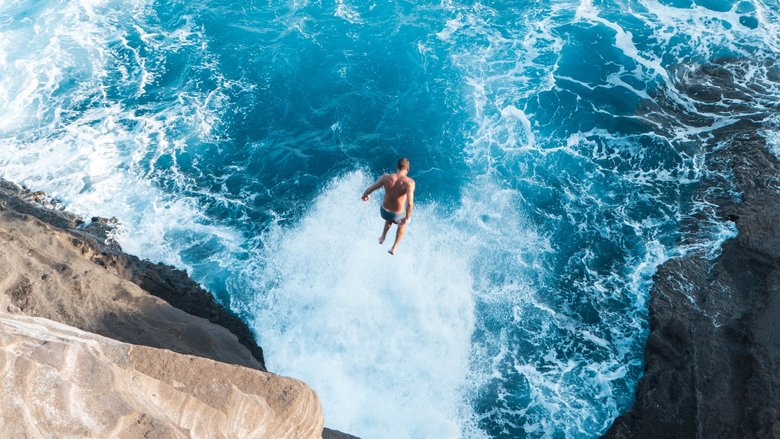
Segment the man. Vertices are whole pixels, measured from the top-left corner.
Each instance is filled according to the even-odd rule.
[[[388,252],[393,256],[410,220],[414,204],[414,199],[415,181],[407,176],[410,164],[408,158],[400,158],[397,164],[397,172],[392,174],[383,174],[379,180],[368,187],[362,195],[362,201],[368,201],[371,193],[380,188],[384,188],[385,194],[380,213],[385,222],[382,234],[379,238],[379,244],[383,243],[392,224],[398,225],[395,241],[392,247]]]

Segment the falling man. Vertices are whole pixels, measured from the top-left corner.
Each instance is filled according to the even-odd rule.
[[[388,252],[393,256],[410,220],[414,203],[415,181],[408,176],[410,164],[408,158],[402,158],[398,161],[395,173],[382,175],[379,179],[365,190],[361,197],[363,201],[368,201],[371,193],[380,188],[384,188],[385,194],[383,202],[380,208],[380,215],[385,221],[382,233],[378,240],[380,244],[384,243],[387,234],[392,224],[398,224],[395,241],[392,247]]]

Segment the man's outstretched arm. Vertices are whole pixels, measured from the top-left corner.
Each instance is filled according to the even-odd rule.
[[[371,193],[383,186],[383,179],[384,179],[386,174],[385,174],[378,180],[367,188],[362,195],[361,198],[364,201],[368,201]]]
[[[410,221],[412,213],[414,206],[414,196],[415,184],[414,182],[410,182],[407,188],[407,202],[406,217],[399,224],[403,225]]]

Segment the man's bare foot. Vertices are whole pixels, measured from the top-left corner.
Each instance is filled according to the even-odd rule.
[[[381,236],[378,238],[378,242],[380,245],[383,244],[386,238],[385,236]]]
[[[390,255],[394,255],[394,251],[392,250],[388,250],[388,252]]]

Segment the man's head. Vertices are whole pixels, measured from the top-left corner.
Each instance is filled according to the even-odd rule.
[[[400,173],[404,171],[408,173],[410,164],[409,159],[404,157],[405,158],[400,158],[397,164],[397,169]]]

